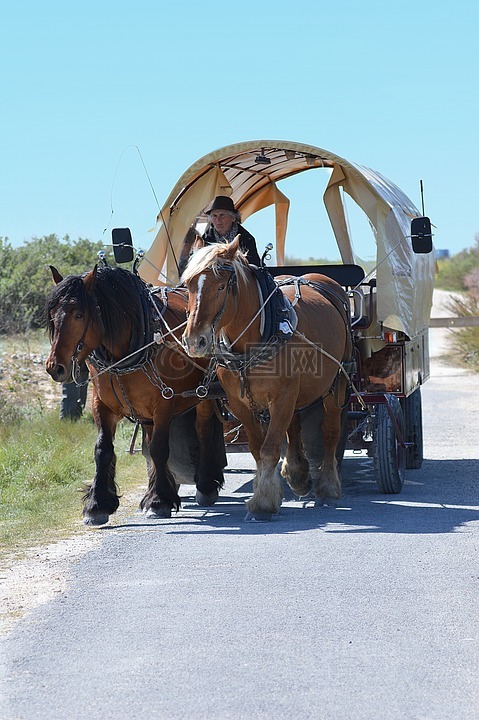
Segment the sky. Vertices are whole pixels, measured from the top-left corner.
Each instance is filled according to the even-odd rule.
[[[261,138],[296,141],[320,147],[348,160],[375,169],[395,183],[421,209],[420,180],[424,187],[425,210],[433,222],[435,247],[455,253],[474,246],[479,229],[478,134],[479,105],[479,3],[472,1],[404,0],[400,2],[299,0],[274,4],[248,0],[233,4],[213,1],[189,2],[84,0],[78,4],[53,1],[21,1],[3,4],[0,13],[0,236],[17,246],[48,234],[111,242],[111,227],[131,227],[135,245],[146,250],[152,242],[157,213],[182,173],[200,157],[228,144]],[[331,257],[332,253],[319,214],[323,184],[311,171],[283,189],[293,201],[287,239],[287,253],[295,257]],[[260,248],[271,239],[269,210],[245,222]],[[360,229],[356,250],[363,257],[371,256],[372,236]]]

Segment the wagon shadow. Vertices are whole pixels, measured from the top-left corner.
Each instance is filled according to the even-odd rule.
[[[403,492],[397,495],[384,495],[377,490],[370,459],[354,459],[344,461],[343,474],[343,499],[334,507],[315,507],[312,498],[297,499],[285,485],[285,499],[280,514],[268,523],[244,522],[245,502],[252,494],[252,480],[250,479],[232,491],[224,491],[213,508],[201,508],[196,505],[193,496],[184,496],[181,513],[167,520],[140,520],[118,526],[114,529],[140,527],[172,534],[184,535],[198,532],[229,535],[270,535],[299,533],[317,529],[330,533],[442,534],[461,531],[467,532],[466,523],[479,522],[479,489],[477,481],[478,460],[425,460],[420,470],[407,470]],[[250,469],[243,472],[251,474]]]

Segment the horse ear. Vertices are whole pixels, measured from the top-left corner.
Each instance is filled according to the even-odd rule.
[[[83,277],[83,283],[88,290],[92,291],[95,286],[96,282],[98,265],[96,263],[94,267],[88,274]]]
[[[192,246],[192,251],[193,253],[202,248],[205,246],[205,242],[203,238],[201,236],[197,235],[196,236],[194,242]]]
[[[56,285],[60,283],[63,279],[63,277],[59,272],[54,266],[50,265],[50,269],[52,274],[54,284]]]
[[[239,248],[240,238],[240,233],[227,245],[227,250],[224,256],[225,259],[229,260],[233,260]]]

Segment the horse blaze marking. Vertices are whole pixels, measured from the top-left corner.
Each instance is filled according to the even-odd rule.
[[[198,308],[200,303],[203,286],[206,278],[206,274],[202,273],[198,279],[197,288],[196,307],[196,311]]]

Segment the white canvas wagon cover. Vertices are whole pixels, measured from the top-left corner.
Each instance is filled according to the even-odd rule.
[[[276,223],[276,257],[279,265],[283,264],[289,206],[289,200],[278,187],[278,182],[299,173],[326,168],[330,176],[323,198],[343,263],[358,263],[353,249],[341,193],[346,192],[365,213],[370,222],[377,247],[377,317],[385,327],[404,332],[411,338],[429,326],[435,268],[434,253],[415,255],[409,238],[411,219],[422,215],[408,197],[393,183],[374,170],[348,161],[330,152],[317,147],[291,141],[261,140],[234,144],[216,150],[194,162],[179,179],[158,215],[159,229],[140,266],[140,276],[154,285],[176,283],[178,279],[178,262],[186,233],[190,227],[203,213],[216,195],[230,195],[244,220],[265,207],[274,206]],[[294,246],[289,251],[294,254]]]

